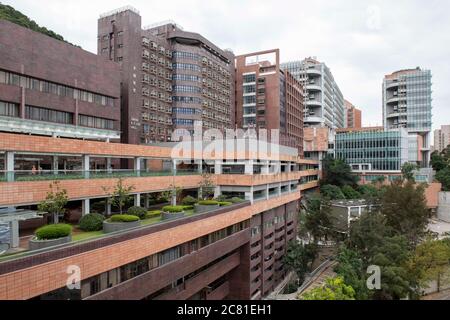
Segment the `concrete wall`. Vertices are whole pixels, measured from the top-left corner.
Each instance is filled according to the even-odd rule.
[[[446,222],[450,222],[450,192],[440,192],[439,195],[439,204],[437,212],[438,216],[439,219],[442,220]]]

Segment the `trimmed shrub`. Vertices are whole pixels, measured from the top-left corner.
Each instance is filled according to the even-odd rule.
[[[67,224],[53,224],[51,225],[47,225],[37,229],[35,232],[35,235],[38,240],[49,240],[61,238],[66,237],[70,235],[72,231],[72,226]]]
[[[182,203],[183,205],[188,206],[192,206],[197,203],[198,200],[191,196],[185,196],[187,197],[183,198]]]
[[[236,203],[241,203],[245,201],[245,200],[238,197],[234,197],[230,199],[231,202],[235,204]]]
[[[160,210],[152,210],[154,211],[150,211],[146,213],[145,218],[146,219],[154,218],[161,215],[162,213],[162,211]]]
[[[183,212],[185,207],[183,206],[166,206],[162,208],[162,211],[169,213],[179,213]]]
[[[214,199],[220,202],[225,202],[229,200],[229,198],[225,195],[221,195],[216,198]]]
[[[134,215],[127,215],[121,214],[123,215],[118,214],[120,215],[114,215],[108,220],[111,222],[132,222],[140,220],[138,219],[140,218]]]
[[[131,215],[139,217],[140,219],[144,219],[147,213],[147,211],[145,208],[137,206],[132,206],[134,207],[129,208],[127,212],[128,215]]]
[[[220,203],[219,201],[219,205],[222,207],[223,206],[229,206],[233,204],[234,203],[226,201],[222,201]]]
[[[84,231],[97,231],[102,230],[103,222],[105,218],[103,215],[96,213],[91,213],[82,217],[79,221],[79,228]]]
[[[192,205],[186,205],[182,207],[185,209],[183,210],[193,210],[194,208],[194,206]]]
[[[215,205],[219,205],[219,202],[215,200],[201,200],[203,201],[199,201],[198,204],[199,205],[206,205],[204,206],[212,205],[210,206]]]

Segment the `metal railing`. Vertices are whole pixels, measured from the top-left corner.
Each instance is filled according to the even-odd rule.
[[[26,170],[4,171],[0,171],[0,182],[38,181],[59,180],[93,179],[123,178],[134,177],[172,176],[194,175],[198,175],[200,174],[197,169],[177,169],[176,172],[169,170],[158,171],[125,169],[103,169],[101,170],[91,170],[87,171],[81,170]]]

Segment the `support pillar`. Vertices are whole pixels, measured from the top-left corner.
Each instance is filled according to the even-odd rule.
[[[6,168],[5,168],[7,172],[6,173],[6,177],[8,182],[13,182],[14,180],[14,152],[11,152],[9,151],[5,153],[5,162]]]
[[[218,198],[221,194],[221,188],[220,186],[216,186],[214,190],[214,198]]]
[[[134,197],[134,206],[138,206],[140,207],[141,198],[141,194],[139,193],[137,194],[135,194]]]
[[[144,208],[148,209],[149,207],[149,202],[150,198],[148,193],[144,195]]]
[[[216,160],[214,164],[214,173],[217,174],[222,174],[222,161]]]
[[[246,160],[245,163],[245,174],[248,175],[253,175],[253,160]]]
[[[261,174],[264,175],[268,175],[270,170],[269,167],[269,162],[267,161],[265,161],[261,168]]]
[[[245,193],[245,200],[247,200],[251,202],[253,205],[253,187],[250,187],[250,190],[246,192]]]
[[[203,167],[202,169],[203,164],[203,160],[198,160],[196,161],[198,173],[201,175],[203,172]]]
[[[111,158],[109,157],[107,158],[106,159],[106,168],[108,173],[112,173],[112,171]]]
[[[58,164],[58,156],[53,156],[52,159],[52,166],[53,174],[56,175],[57,175],[59,170],[58,169],[59,165]]]
[[[83,216],[90,213],[90,199],[83,199],[82,202],[82,216]]]
[[[90,156],[88,155],[83,155],[82,158],[82,168],[84,176],[85,179],[89,179],[90,163]]]
[[[10,234],[11,244],[11,248],[18,248],[19,246],[19,224],[18,220],[12,220],[14,221],[10,221]]]
[[[175,177],[177,174],[177,161],[178,160],[174,159],[172,161],[172,172]]]
[[[139,177],[140,176],[141,166],[141,162],[142,158],[138,157],[137,157],[135,158],[134,159],[134,171],[135,171],[137,176]]]
[[[105,216],[110,216],[111,214],[111,200],[110,198],[106,198],[105,201]]]

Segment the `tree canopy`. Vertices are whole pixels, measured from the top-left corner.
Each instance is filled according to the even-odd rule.
[[[338,277],[334,278],[328,278],[323,286],[315,288],[301,295],[300,299],[303,300],[355,300],[355,290],[350,286],[345,283],[343,277]]]
[[[328,155],[323,161],[323,178],[321,181],[321,185],[335,185],[341,187],[345,185],[356,186],[358,179],[353,173],[349,165],[344,161],[340,159],[335,159]]]

